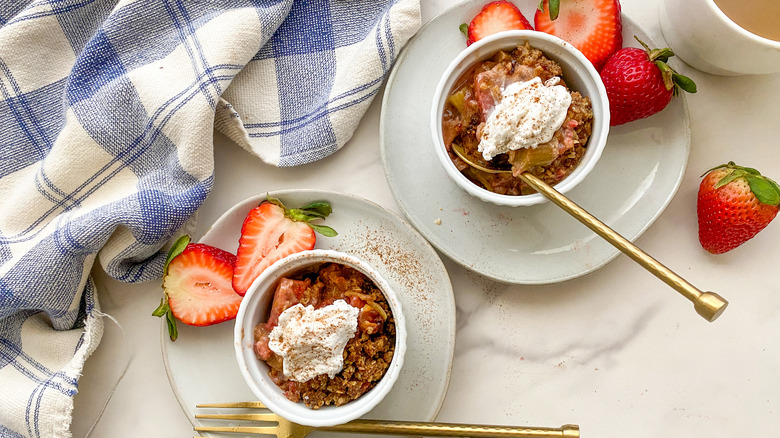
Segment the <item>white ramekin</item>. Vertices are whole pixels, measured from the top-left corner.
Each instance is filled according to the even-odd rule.
[[[517,196],[497,194],[482,188],[472,182],[458,170],[448,155],[443,141],[442,128],[442,116],[447,96],[457,78],[473,65],[491,57],[500,50],[509,50],[528,42],[531,46],[540,50],[550,59],[558,63],[563,70],[563,78],[570,89],[579,92],[591,100],[593,113],[592,132],[587,144],[587,151],[575,170],[554,188],[561,193],[566,193],[582,181],[593,168],[599,159],[606,144],[609,130],[609,106],[605,88],[598,73],[589,60],[572,45],[554,36],[541,32],[526,30],[500,32],[489,36],[469,46],[454,59],[445,71],[436,88],[432,103],[431,114],[431,129],[436,153],[446,172],[455,183],[468,193],[484,201],[506,206],[528,206],[545,202],[546,198],[539,193]]]
[[[403,364],[406,350],[406,332],[405,319],[400,302],[395,293],[376,270],[360,259],[352,255],[332,250],[311,250],[294,254],[278,261],[266,269],[253,283],[243,299],[236,318],[234,333],[234,347],[239,368],[249,388],[270,410],[290,421],[307,426],[322,427],[342,424],[362,416],[376,406],[391,389],[398,377]],[[310,409],[301,402],[295,403],[286,398],[281,390],[268,376],[268,366],[262,361],[256,358],[253,349],[253,332],[256,325],[267,320],[268,315],[276,285],[280,278],[291,275],[304,268],[326,262],[333,262],[350,266],[365,274],[383,293],[391,309],[395,321],[396,333],[394,356],[386,373],[376,386],[357,399],[341,406],[325,406],[316,410]]]

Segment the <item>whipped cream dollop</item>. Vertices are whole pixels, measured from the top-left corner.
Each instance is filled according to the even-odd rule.
[[[305,306],[298,304],[287,309],[279,316],[278,325],[274,327],[269,336],[269,348],[283,358],[283,372],[285,377],[300,382],[305,382],[318,375],[325,374],[332,378],[343,369],[343,352],[347,343],[356,333],[359,310],[342,300],[337,300],[332,304],[316,309],[312,306]]]
[[[556,130],[564,123],[572,98],[565,86],[557,85],[560,79],[555,76],[543,84],[538,76],[528,81],[511,83],[502,91],[502,98],[488,118],[481,130],[478,149],[486,160],[490,160],[496,155],[523,148],[532,148],[551,140]]]

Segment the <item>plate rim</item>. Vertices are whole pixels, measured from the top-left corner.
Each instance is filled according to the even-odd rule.
[[[610,254],[598,263],[590,264],[586,269],[566,275],[554,278],[530,280],[512,278],[478,269],[478,267],[459,256],[455,251],[438,244],[422,231],[421,222],[412,216],[401,200],[396,188],[395,179],[388,170],[386,153],[387,147],[385,136],[389,99],[397,74],[407,57],[413,42],[437,21],[459,9],[463,9],[481,4],[484,0],[466,0],[447,8],[426,22],[406,44],[399,54],[387,79],[380,108],[379,137],[380,156],[391,193],[397,205],[411,225],[426,238],[433,247],[463,268],[496,281],[507,284],[534,285],[554,284],[571,280],[590,274],[602,268],[623,253],[615,247],[609,248]],[[683,115],[682,128],[684,132],[685,157],[676,176],[674,186],[664,197],[658,209],[630,236],[623,236],[632,242],[641,237],[668,207],[680,188],[686,171],[690,155],[691,136],[689,106],[684,92],[683,93],[675,97],[681,102]],[[644,41],[655,47],[660,47],[655,40],[635,21],[621,11],[624,31],[628,26],[637,29]],[[631,47],[624,44],[623,47]]]
[[[446,373],[435,408],[428,421],[432,421],[437,417],[443,406],[451,381],[454,358],[457,327],[456,321],[457,311],[451,279],[445,265],[436,250],[424,236],[401,216],[373,201],[354,194],[332,190],[316,189],[281,189],[268,191],[264,194],[256,194],[237,202],[224,211],[208,228],[196,242],[201,243],[219,223],[238,210],[269,195],[279,198],[291,194],[310,194],[316,197],[322,197],[331,196],[345,198],[352,202],[363,204],[380,212],[406,229],[420,244],[423,249],[435,256],[434,262],[443,275],[445,289],[443,293],[450,308],[450,317],[445,319],[450,322],[447,327],[448,343],[452,347],[448,349]],[[165,321],[160,322],[160,348],[166,375],[170,387],[178,404],[190,423],[194,426],[202,425],[195,419],[195,414],[185,402],[179,388],[175,383],[168,350],[170,342]],[[431,263],[432,259],[428,258],[425,263]]]

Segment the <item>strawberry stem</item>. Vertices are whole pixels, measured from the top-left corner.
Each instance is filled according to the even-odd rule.
[[[648,45],[634,35],[634,37],[645,50],[650,61],[655,63],[661,72],[663,81],[667,90],[673,90],[674,96],[678,95],[679,89],[692,94],[697,92],[697,87],[693,80],[676,72],[672,67],[667,64],[669,59],[674,56],[674,52],[670,48],[654,49],[650,49]]]
[[[732,167],[737,165],[732,161],[731,161],[726,164],[722,164],[709,169],[703,173],[700,177],[703,177],[714,170],[720,169],[726,167]]]

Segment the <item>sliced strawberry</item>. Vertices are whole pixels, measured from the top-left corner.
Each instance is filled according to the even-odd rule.
[[[235,318],[242,298],[234,292],[232,285],[233,271],[236,258],[233,254],[208,245],[189,243],[189,238],[185,236],[185,240],[179,239],[169,255],[169,261],[166,266],[162,284],[165,295],[160,305],[153,315],[166,317],[171,340],[176,340],[177,334],[175,318],[188,325],[203,326],[215,324]]]
[[[505,0],[499,0],[487,4],[482,9],[472,20],[468,26],[467,31],[467,46],[487,36],[501,31],[510,30],[533,30],[532,26],[515,5]]]
[[[325,218],[330,212],[330,205],[323,202],[313,203],[299,209],[288,209],[278,200],[270,198],[249,212],[243,223],[236,256],[237,258],[232,283],[235,292],[243,296],[256,278],[271,264],[288,255],[313,248],[316,241],[315,230],[326,236],[333,236],[337,233],[327,226],[310,224],[311,220]]]
[[[534,23],[536,30],[554,35],[570,43],[582,52],[594,65],[598,71],[613,53],[622,47],[622,31],[621,8],[619,0],[561,0],[557,18],[551,19],[549,11],[549,0],[544,0],[535,14]]]

